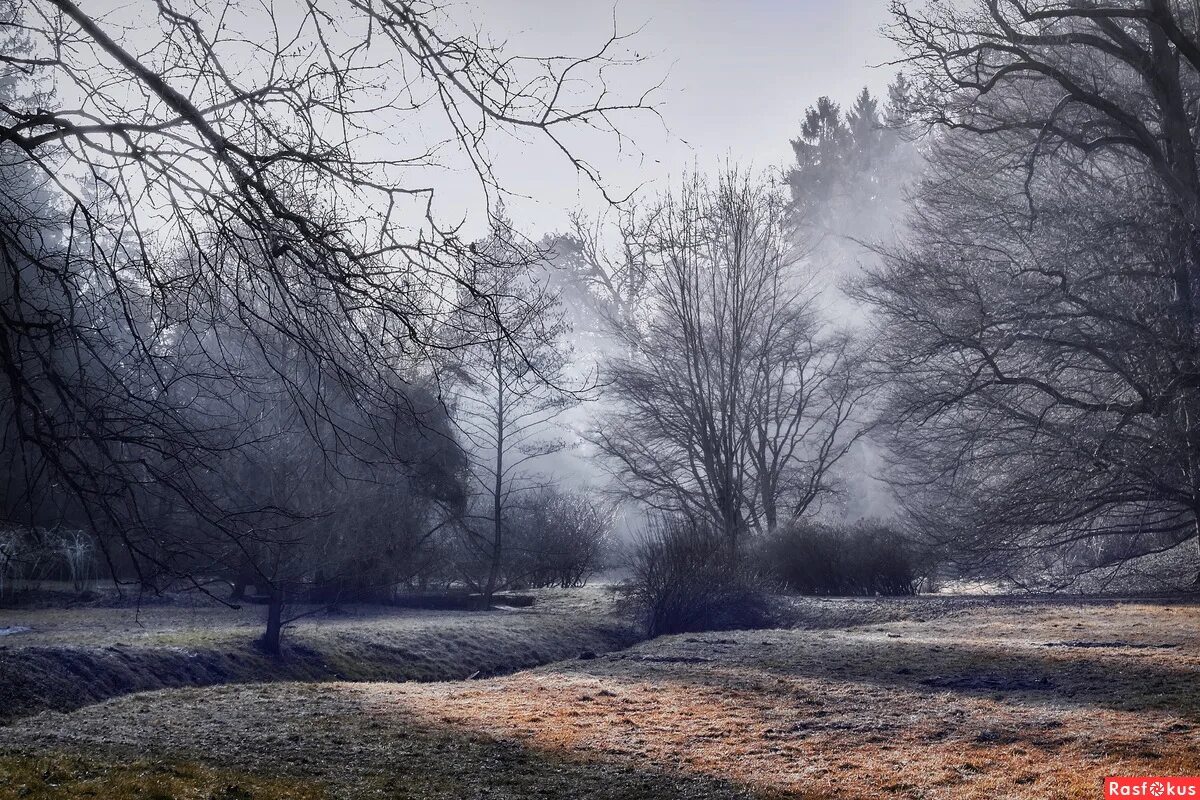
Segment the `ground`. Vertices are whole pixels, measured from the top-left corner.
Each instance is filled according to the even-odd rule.
[[[0,797],[394,798],[763,797],[860,798],[1099,798],[1101,779],[1108,774],[1200,774],[1200,608],[1186,603],[988,600],[953,603],[838,601],[822,606],[841,627],[673,636],[590,658],[575,658],[500,677],[439,683],[290,682],[165,690],[122,697],[65,714],[45,712],[0,729]],[[815,620],[822,604],[806,606]]]
[[[0,609],[0,630],[18,631],[0,637],[0,723],[46,709],[67,710],[130,692],[169,687],[289,680],[445,680],[498,674],[575,656],[584,651],[603,652],[627,646],[640,638],[633,622],[616,614],[613,592],[598,586],[570,592],[539,592],[534,608],[500,608],[486,612],[422,611],[390,607],[346,605],[301,618],[284,633],[284,659],[270,658],[256,644],[266,611],[260,605],[234,609],[188,597],[170,604]],[[320,609],[294,608],[288,613],[303,614]]]

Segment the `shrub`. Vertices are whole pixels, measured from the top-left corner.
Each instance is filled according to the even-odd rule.
[[[506,526],[510,531],[511,553],[508,571],[516,577],[514,582],[533,587],[557,586],[563,588],[582,586],[601,565],[611,528],[611,515],[583,494],[549,489],[532,496],[506,520]]]
[[[772,616],[765,596],[755,588],[755,575],[735,561],[725,539],[708,527],[685,519],[672,517],[657,521],[634,550],[629,594],[643,611],[650,636],[687,632],[762,628],[771,626]]]
[[[84,531],[57,527],[50,528],[23,527],[0,530],[0,595],[16,593],[18,580],[28,589],[44,580],[64,580],[71,583],[75,591],[82,592],[90,582],[97,578],[99,569],[94,538]]]
[[[67,578],[72,584],[75,591],[82,592],[95,577],[96,567],[96,548],[92,537],[81,530],[55,529],[50,538],[50,545],[65,571]]]
[[[767,540],[761,551],[763,567],[790,590],[807,595],[914,595],[919,580],[918,561],[914,549],[899,533],[882,524],[861,524],[854,526],[794,525],[780,529]]]
[[[23,557],[25,553],[26,540],[21,530],[0,530],[0,597],[13,590],[15,581],[22,577]]]

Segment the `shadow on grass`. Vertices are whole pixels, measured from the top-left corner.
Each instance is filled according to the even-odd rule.
[[[983,646],[950,640],[932,642],[841,634],[830,637],[791,631],[782,637],[761,633],[680,637],[651,649],[642,648],[611,654],[591,662],[566,662],[555,669],[586,675],[728,687],[739,673],[784,678],[811,678],[928,693],[946,692],[1039,705],[1053,704],[1134,712],[1163,711],[1200,723],[1200,657],[1186,650],[1161,648],[1020,645]]]
[[[617,800],[769,800],[782,797],[828,800],[829,795],[763,793],[729,780],[690,774],[666,765],[653,768],[617,761],[594,751],[588,755],[544,749],[422,719],[398,708],[382,714],[355,687],[234,687],[141,695],[86,709],[64,718],[39,718],[18,724],[0,739],[0,800],[23,798],[171,798],[336,800],[380,796],[393,800],[525,800],[529,798]],[[268,691],[273,697],[269,712],[260,699]],[[155,711],[146,714],[145,703],[155,703]]]
[[[0,726],[45,710],[64,712],[130,693],[168,688],[290,681],[440,681],[505,674],[592,651],[602,653],[631,645],[638,637],[631,627],[605,618],[583,621],[531,616],[506,624],[480,616],[476,625],[461,619],[457,625],[430,626],[400,632],[374,631],[369,627],[310,637],[295,634],[285,641],[283,658],[270,658],[248,637],[233,639],[219,646],[53,646],[33,645],[0,649]]]
[[[172,800],[178,798],[204,798],[211,800],[323,800],[329,793],[321,786],[297,780],[272,776],[256,776],[207,766],[191,761],[170,761],[135,758],[118,760],[86,755],[44,751],[24,754],[0,754],[0,800],[73,800],[77,798],[103,798],[110,800]]]

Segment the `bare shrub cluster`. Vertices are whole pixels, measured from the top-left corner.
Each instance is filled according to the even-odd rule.
[[[921,577],[920,558],[914,545],[896,530],[878,523],[861,523],[851,526],[808,523],[789,526],[778,530],[761,545],[759,556],[764,572],[777,579],[786,589],[805,595],[911,595],[917,592]]]
[[[633,551],[630,597],[643,615],[647,631],[652,636],[686,632],[761,628],[770,626],[772,619],[770,607],[757,575],[730,551],[728,539],[717,528],[679,516],[666,516],[654,522]]]
[[[584,585],[590,577],[602,567],[609,549],[612,518],[611,513],[582,493],[547,489],[536,494],[510,516],[513,568],[517,584],[536,588],[553,587],[570,588]]]
[[[81,592],[102,574],[103,567],[94,537],[82,530],[66,528],[15,527],[0,531],[0,600],[46,581],[65,581],[77,592]]]

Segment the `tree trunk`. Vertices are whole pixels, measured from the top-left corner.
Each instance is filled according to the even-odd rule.
[[[483,600],[485,609],[490,608],[497,585],[502,551],[503,475],[504,464],[505,402],[505,394],[503,368],[499,348],[494,353],[493,367],[495,371],[497,380],[496,407],[496,447],[495,470],[493,490],[493,537],[491,559]]]
[[[245,600],[248,583],[239,574],[232,585],[229,601],[235,603]]]
[[[248,586],[255,580],[255,576],[253,566],[247,560],[243,560],[238,569],[232,585],[231,593],[229,599],[232,602],[239,602],[245,599]]]
[[[284,602],[284,593],[281,587],[273,586],[270,593],[266,628],[260,640],[260,645],[264,651],[273,656],[281,656],[282,615]]]
[[[723,534],[726,540],[728,549],[728,566],[731,572],[736,570],[739,564],[740,556],[739,539],[741,526],[731,510],[726,508],[726,517],[723,523],[724,530]]]
[[[501,546],[499,525],[497,525],[494,533],[495,539],[494,538],[488,577],[484,591],[483,601],[484,609],[490,608],[492,604],[493,596],[497,588],[499,567],[500,566]]]
[[[490,608],[497,587],[503,549],[502,544],[503,527],[502,522],[502,503],[501,499],[502,485],[501,478],[497,476],[494,491],[494,501],[493,510],[494,514],[493,537],[488,576],[483,595],[484,609]],[[502,456],[497,456],[497,465],[502,464]]]
[[[778,512],[776,500],[776,495],[769,479],[763,478],[761,482],[761,497],[763,505],[763,510],[764,520],[766,524],[766,530],[768,534],[773,534],[778,526]]]
[[[1197,548],[1198,562],[1200,562],[1200,516],[1196,517],[1194,522],[1195,538],[1195,543]],[[1193,585],[1198,589],[1200,589],[1200,563],[1198,563],[1196,576]]]

